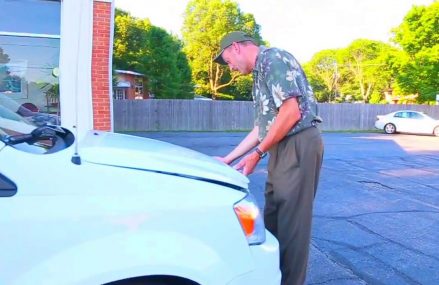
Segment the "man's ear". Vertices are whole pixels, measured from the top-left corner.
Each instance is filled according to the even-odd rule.
[[[240,53],[240,47],[239,43],[235,42],[233,42],[232,45],[233,49],[236,53]]]

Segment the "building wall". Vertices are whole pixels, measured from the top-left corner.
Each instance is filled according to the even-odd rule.
[[[117,74],[118,81],[122,81],[129,82],[131,87],[127,88],[126,89],[126,99],[135,99],[135,87],[134,89],[135,83],[135,77],[134,75],[126,74]]]
[[[112,129],[112,116],[110,96],[111,92],[111,71],[112,29],[112,19],[113,15],[112,10],[112,5],[111,1],[94,1],[93,8],[93,37],[92,60],[92,94],[93,116],[93,121],[94,129],[98,130],[111,131]]]
[[[136,92],[135,94],[136,88],[135,89],[136,82],[136,78],[141,78],[143,82],[143,91],[141,95],[143,97],[139,99],[147,99],[149,98],[148,93],[146,87],[146,81],[144,77],[131,74],[126,74],[120,73],[116,75],[118,81],[122,81],[129,82],[131,87],[127,88],[126,89],[126,99],[138,99],[140,98],[136,98]]]

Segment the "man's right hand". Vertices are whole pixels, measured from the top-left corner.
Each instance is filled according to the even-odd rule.
[[[246,176],[247,176],[253,173],[256,166],[261,158],[257,152],[252,152],[239,161],[236,165],[233,166],[234,168]]]

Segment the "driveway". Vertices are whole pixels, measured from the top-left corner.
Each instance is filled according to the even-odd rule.
[[[311,252],[307,284],[341,285],[346,284],[439,284],[439,138],[426,136],[404,135],[388,135],[372,133],[326,133],[323,135],[325,146],[325,154],[319,189],[315,201]],[[134,134],[170,142],[202,152],[209,155],[224,155],[239,143],[246,133],[227,133],[162,132],[158,133],[136,133]],[[262,208],[264,201],[263,192],[266,173],[267,157],[250,177],[251,181],[250,187]]]

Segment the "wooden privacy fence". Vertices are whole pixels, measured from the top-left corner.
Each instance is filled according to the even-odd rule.
[[[152,99],[148,100],[113,100],[114,129],[121,132],[126,131],[227,131],[248,130],[253,127],[254,110],[252,102],[242,101],[218,101],[196,100],[169,100]],[[399,110],[413,110],[422,111],[439,120],[439,106],[417,105],[392,105],[352,104],[348,103],[338,104],[320,103],[319,112],[324,122],[320,126],[322,130],[336,131],[351,130],[373,130],[376,116]]]

